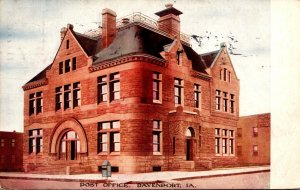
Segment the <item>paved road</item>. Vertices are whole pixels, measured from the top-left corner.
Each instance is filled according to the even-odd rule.
[[[225,189],[223,188],[230,189],[269,189],[270,187],[270,172],[264,172],[262,173],[245,174],[230,176],[216,177],[208,178],[196,179],[192,179],[181,181],[182,182],[187,182],[201,189],[205,188],[214,189]]]
[[[260,173],[244,174],[237,175],[218,177],[203,178],[197,179],[192,179],[177,181],[173,180],[168,183],[153,184],[149,183],[137,184],[127,184],[114,182],[112,183],[92,183],[70,182],[59,181],[37,180],[10,179],[0,179],[0,186],[5,189],[131,189],[129,188],[138,189],[178,189],[195,189],[210,188],[208,189],[228,188],[243,189],[241,188],[256,189],[268,189],[270,180],[270,172],[264,172]]]

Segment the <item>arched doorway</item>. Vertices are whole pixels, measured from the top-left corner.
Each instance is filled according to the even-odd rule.
[[[71,160],[76,160],[80,157],[84,155],[87,155],[87,140],[85,132],[83,127],[79,121],[74,118],[66,118],[57,124],[54,128],[51,135],[50,140],[50,154],[57,157],[58,159]]]
[[[189,127],[186,131],[185,135],[186,141],[185,139],[186,143],[186,160],[193,160],[194,154],[194,141],[195,133],[193,128],[191,127]]]
[[[80,140],[76,132],[74,131],[67,131],[69,132],[65,132],[60,142],[60,148],[59,155],[60,159],[71,160],[77,160],[78,157],[80,157],[76,154],[80,153]]]

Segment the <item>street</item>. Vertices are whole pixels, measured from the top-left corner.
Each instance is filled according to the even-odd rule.
[[[244,174],[232,175],[228,176],[216,177],[203,178],[195,179],[189,179],[177,181],[178,180],[173,180],[166,183],[146,183],[133,184],[115,181],[115,182],[106,183],[88,182],[60,181],[42,180],[16,179],[0,179],[0,187],[3,189],[201,189],[205,188],[214,189],[224,188],[229,189],[245,189],[243,188],[252,189],[268,189],[270,185],[270,172],[259,172],[261,173]]]

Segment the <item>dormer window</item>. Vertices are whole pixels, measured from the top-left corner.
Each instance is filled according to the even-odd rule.
[[[66,43],[66,49],[69,49],[69,40],[67,40]]]

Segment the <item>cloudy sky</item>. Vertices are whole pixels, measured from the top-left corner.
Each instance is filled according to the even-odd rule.
[[[157,16],[153,14],[163,9],[165,4],[172,2],[174,7],[184,12],[181,16],[181,31],[187,34],[202,36],[201,48],[195,40],[191,39],[193,48],[200,53],[218,49],[219,42],[226,42],[229,48],[230,43],[234,46],[233,53],[242,55],[230,55],[239,78],[241,87],[240,106],[240,115],[246,115],[270,112],[270,2],[262,0],[220,0],[216,1],[202,0],[191,0],[187,1],[175,0],[171,1],[159,0],[147,1],[139,0],[134,2],[121,0],[117,1],[88,0],[76,1],[41,0],[29,1],[31,0],[17,1],[1,0],[0,5],[0,89],[1,97],[0,104],[1,108],[0,131],[23,131],[23,93],[22,86],[44,68],[52,62],[60,42],[60,29],[70,23],[74,25],[74,31],[83,32],[93,28],[97,28],[101,19],[101,9],[108,8],[115,10],[119,18],[134,12],[140,12],[157,20]],[[228,37],[234,38],[235,43]]]

